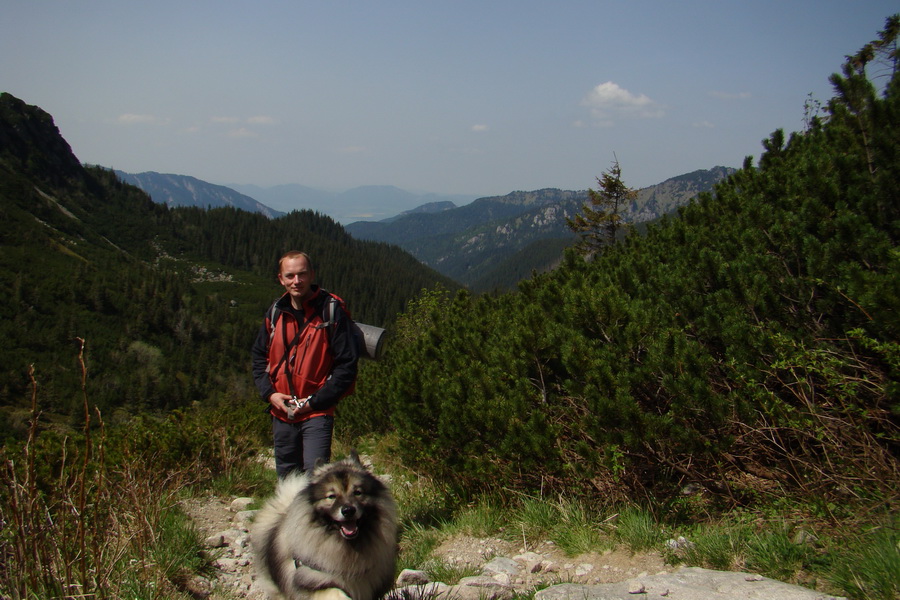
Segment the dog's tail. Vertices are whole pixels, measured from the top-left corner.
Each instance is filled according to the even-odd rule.
[[[289,507],[299,492],[309,486],[309,477],[304,473],[294,472],[279,481],[275,493],[256,514],[251,528],[254,544],[259,552],[268,544],[271,537],[288,511]]]
[[[305,473],[293,472],[284,478],[279,480],[274,495],[268,499],[263,507],[257,514],[256,522],[260,516],[268,516],[272,518],[283,515],[287,512],[288,507],[292,502],[298,493],[309,485],[309,478]]]
[[[279,480],[274,497],[269,501],[273,509],[280,514],[284,514],[291,503],[300,491],[309,486],[309,475],[304,472],[294,471],[282,479]]]

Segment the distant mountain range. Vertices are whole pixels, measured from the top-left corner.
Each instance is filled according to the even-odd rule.
[[[407,212],[432,212],[465,204],[474,200],[477,196],[425,194],[414,193],[392,186],[362,186],[342,192],[330,192],[296,184],[281,185],[270,187],[237,184],[217,185],[190,176],[152,172],[130,173],[115,171],[120,179],[147,192],[155,202],[171,206],[192,206],[207,208],[230,206],[274,218],[296,210],[310,210],[330,217],[340,223],[373,220],[389,220]]]
[[[452,195],[444,195],[429,193],[414,193],[392,186],[362,186],[342,192],[329,192],[297,184],[280,185],[266,188],[253,185],[228,184],[231,188],[255,199],[277,210],[287,212],[294,210],[307,209],[327,215],[343,224],[359,221],[378,221],[391,218],[410,210],[430,210],[426,207],[448,205],[463,205],[475,200],[478,196]]]
[[[465,206],[448,208],[439,212],[411,212],[386,221],[351,223],[344,228],[356,238],[399,245],[428,266],[476,291],[511,287],[534,271],[543,271],[553,267],[561,258],[563,249],[576,239],[566,220],[581,212],[588,200],[588,192],[545,189],[531,192],[514,192],[504,196],[481,198]],[[735,171],[727,167],[716,167],[671,178],[659,184],[638,190],[637,198],[625,209],[623,216],[626,223],[639,224],[654,220],[673,212]]]
[[[242,194],[231,188],[206,182],[190,176],[149,172],[132,174],[117,170],[115,172],[119,179],[143,190],[157,203],[166,205],[170,207],[193,206],[204,208],[215,208],[229,206],[251,212],[261,213],[272,219],[284,214],[265,205],[252,197]]]
[[[566,220],[581,212],[588,199],[588,192],[553,189],[513,192],[504,196],[478,198],[413,193],[391,186],[364,186],[340,193],[332,193],[295,184],[266,188],[244,185],[230,187],[208,183],[190,176],[154,173],[129,174],[117,171],[119,178],[144,190],[155,202],[175,206],[221,207],[230,206],[276,218],[294,210],[308,209],[338,220],[340,216],[357,215],[361,219],[343,226],[356,239],[383,242],[399,246],[426,265],[476,291],[513,287],[521,279],[553,267],[561,258],[563,249],[575,240]],[[734,172],[733,168],[715,167],[671,178],[659,184],[638,190],[637,198],[624,210],[624,221],[636,224],[651,221],[674,211]]]

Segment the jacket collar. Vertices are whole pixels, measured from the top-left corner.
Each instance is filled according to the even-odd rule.
[[[321,295],[321,289],[318,284],[313,284],[311,287],[312,292],[306,300],[304,300],[303,305],[304,313],[308,315],[313,309]],[[276,303],[277,307],[284,312],[290,312],[294,310],[289,292],[285,292],[281,298],[280,297]]]

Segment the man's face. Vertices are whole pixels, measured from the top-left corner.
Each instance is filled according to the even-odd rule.
[[[305,257],[301,256],[284,260],[278,277],[279,281],[290,295],[294,306],[298,309],[303,301],[307,298],[310,293],[314,277],[314,273]]]

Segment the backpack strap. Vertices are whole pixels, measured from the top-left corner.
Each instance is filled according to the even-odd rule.
[[[282,313],[281,309],[277,305],[277,299],[269,309],[266,314],[269,325],[269,345],[270,347],[275,334],[275,327],[278,320]]]
[[[288,341],[287,336],[287,322],[282,319],[282,333],[285,344],[285,349],[282,357],[270,374],[273,379],[277,376],[278,371],[288,362],[290,354],[299,341],[302,333],[300,329],[297,330],[292,340]],[[293,378],[288,374],[288,384],[292,396],[296,396],[293,384]],[[274,324],[271,331],[274,336]]]
[[[320,329],[328,327],[335,323],[335,306],[338,302],[335,296],[325,291],[327,298],[323,305],[321,318],[323,322],[319,325],[316,326],[316,329]]]

